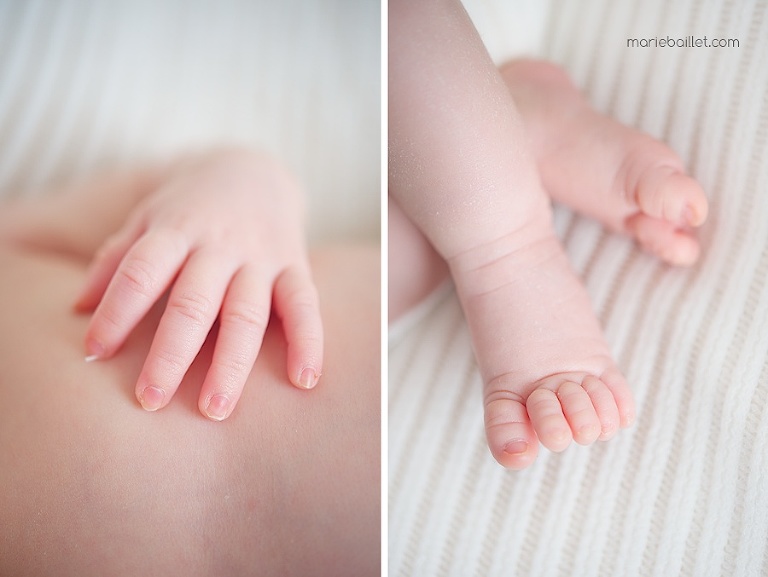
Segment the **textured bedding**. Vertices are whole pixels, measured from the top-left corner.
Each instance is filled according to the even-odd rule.
[[[309,193],[309,235],[313,242],[353,239],[378,239],[380,215],[380,3],[376,0],[288,0],[279,2],[239,0],[174,0],[150,1],[33,0],[21,2],[0,1],[0,195],[30,194],[32,188],[86,177],[95,170],[127,167],[221,144],[241,144],[269,149],[299,176]]]
[[[674,269],[639,251],[632,242],[562,208],[556,208],[556,226],[574,266],[584,280],[615,355],[634,391],[639,415],[634,427],[607,443],[586,448],[573,445],[560,455],[543,451],[530,470],[506,472],[492,458],[484,442],[480,379],[471,353],[468,333],[453,290],[446,286],[391,329],[389,345],[389,570],[392,575],[518,576],[768,575],[768,59],[768,19],[766,2],[619,2],[595,0],[545,4],[472,0],[467,7],[497,62],[521,53],[548,58],[564,66],[598,109],[668,142],[682,156],[690,172],[702,183],[711,203],[710,219],[701,232],[705,255],[694,269]],[[627,47],[627,39],[662,37],[738,38],[739,48]]]

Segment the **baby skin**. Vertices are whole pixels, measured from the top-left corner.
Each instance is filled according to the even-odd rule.
[[[123,227],[98,252],[76,306],[83,311],[94,310],[85,339],[90,361],[110,358],[156,302],[168,291],[167,306],[136,386],[136,396],[145,410],[154,411],[167,405],[200,350],[217,319],[220,329],[211,365],[200,394],[199,410],[211,420],[222,421],[232,413],[258,354],[273,306],[282,321],[288,345],[288,377],[298,388],[314,388],[319,378],[322,360],[322,330],[317,293],[310,275],[303,233],[303,205],[296,181],[266,155],[239,150],[226,150],[178,164],[168,177],[138,204]]]
[[[298,182],[272,158],[254,150],[224,149],[180,160],[137,177],[114,178],[55,195],[55,205],[15,206],[16,216],[6,215],[5,235],[19,244],[48,242],[51,249],[81,255],[95,255],[75,306],[80,312],[92,314],[84,339],[87,361],[107,362],[116,355],[155,302],[165,302],[165,310],[135,387],[136,398],[144,409],[153,412],[168,405],[216,322],[218,335],[211,363],[198,398],[202,415],[219,422],[232,415],[257,357],[272,312],[281,318],[287,344],[287,379],[302,390],[315,387],[322,371],[323,333],[316,288],[311,277],[304,235],[304,201]],[[82,233],[56,235],[54,223],[78,218],[99,230],[99,246],[67,246],[64,240]]]
[[[460,4],[425,2],[416,7],[393,1],[390,5],[390,174],[390,237],[410,238],[420,254],[443,260],[452,276],[471,332],[474,351],[483,380],[486,436],[491,453],[505,467],[522,470],[535,460],[540,444],[553,451],[562,451],[573,441],[585,445],[609,439],[635,419],[631,391],[611,355],[582,283],[572,270],[551,225],[550,197],[601,221],[610,228],[633,236],[643,247],[671,264],[686,265],[696,261],[700,248],[692,231],[706,219],[707,201],[699,185],[685,174],[680,160],[667,146],[596,113],[560,69],[544,62],[518,61],[496,70]],[[390,285],[391,308],[403,310],[397,286]],[[390,254],[390,276],[397,267],[397,255]],[[422,269],[432,271],[439,267],[425,262]],[[414,241],[413,225],[424,235]]]

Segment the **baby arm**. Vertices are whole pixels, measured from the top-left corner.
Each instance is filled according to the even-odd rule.
[[[0,210],[0,241],[13,245],[44,252],[52,252],[80,260],[90,261],[108,236],[123,224],[127,215],[144,197],[157,188],[167,176],[171,167],[165,166],[157,166],[128,172],[112,172],[92,177],[85,182],[74,184],[61,188],[41,191],[35,195],[27,195],[18,199],[3,201]]]

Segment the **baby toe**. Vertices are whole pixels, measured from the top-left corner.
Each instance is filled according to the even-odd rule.
[[[696,180],[681,172],[673,172],[669,177],[662,180],[658,187],[658,193],[661,197],[670,199],[670,213],[667,219],[682,227],[699,227],[705,222],[708,212],[708,203],[703,190]]]
[[[700,246],[698,240],[688,231],[679,229],[669,222],[652,217],[642,213],[637,213],[626,220],[625,225],[628,232],[633,235],[643,249],[668,263],[678,266],[690,266],[698,260],[700,253]]]
[[[629,428],[635,422],[635,401],[629,386],[623,376],[617,372],[607,372],[601,376],[601,380],[608,389],[613,397],[619,416],[619,428]]]
[[[485,425],[487,441],[492,454],[501,465],[510,469],[519,470],[529,466],[536,458],[538,451],[538,440],[530,421],[524,404],[510,393],[496,392],[485,399]]]
[[[551,390],[543,388],[538,388],[531,393],[526,401],[527,411],[536,434],[543,445],[552,451],[557,452],[563,451],[570,443],[572,439],[571,427],[563,412],[563,408],[557,394]]]
[[[569,381],[562,384],[557,391],[557,397],[560,402],[563,413],[571,429],[573,440],[582,445],[587,445],[593,443],[601,433],[601,424],[591,398],[580,384]]]
[[[600,424],[600,433],[598,439],[603,441],[612,438],[616,433],[620,426],[620,418],[615,398],[605,383],[595,376],[588,375],[582,383],[582,388],[589,397]]]
[[[657,166],[653,165],[642,172],[635,186],[634,195],[636,203],[643,213],[655,218],[661,219],[678,227],[699,227],[707,218],[708,206],[705,194],[697,182],[677,167],[667,165]]]

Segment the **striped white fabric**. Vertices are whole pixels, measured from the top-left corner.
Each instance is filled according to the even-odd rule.
[[[391,575],[512,576],[670,576],[768,576],[768,13],[767,3],[693,0],[634,2],[582,0],[553,4],[539,38],[523,48],[563,64],[599,109],[672,144],[708,193],[712,214],[701,235],[705,250],[702,262],[690,271],[671,268],[638,251],[629,240],[604,232],[599,225],[558,208],[555,222],[575,267],[584,279],[618,361],[633,388],[638,404],[638,422],[611,442],[587,448],[573,446],[561,454],[543,453],[531,469],[518,473],[501,470],[484,445],[480,380],[472,359],[467,331],[453,292],[441,293],[393,330],[390,340],[389,407],[389,563]],[[517,38],[516,2],[488,4],[478,0],[468,7],[498,60],[521,48],[504,40]],[[626,38],[666,37],[738,38],[739,48],[627,48]]]
[[[310,235],[313,241],[378,237],[380,204],[380,3],[376,0],[285,0],[277,3],[269,0],[60,0],[0,0],[0,192],[5,195],[29,194],[31,188],[82,177],[100,168],[130,166],[195,149],[230,143],[258,146],[271,151],[298,174],[310,193]]]

